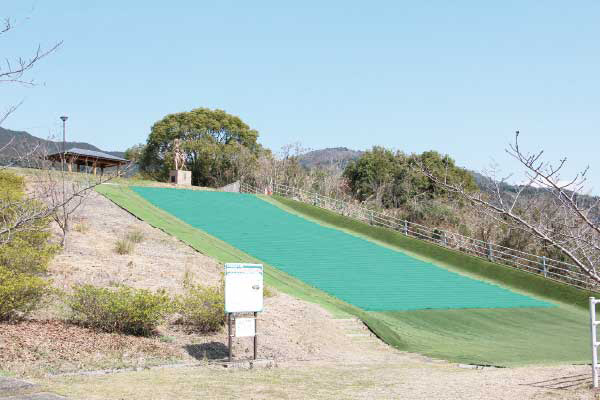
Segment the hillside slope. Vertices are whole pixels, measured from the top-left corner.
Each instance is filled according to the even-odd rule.
[[[299,161],[302,166],[309,168],[321,167],[324,168],[332,168],[340,170],[343,170],[349,162],[358,159],[364,152],[349,149],[345,147],[337,147],[335,148],[327,148],[308,152],[299,156]]]
[[[61,151],[62,147],[62,142],[43,139],[32,135],[24,131],[16,131],[7,129],[0,127],[0,149],[4,149],[0,153],[0,163],[15,159],[18,154],[22,154],[38,146],[49,153]],[[84,142],[67,141],[65,144],[65,149],[77,148],[102,152],[123,158],[125,152],[115,151],[104,151],[91,144]],[[3,148],[7,145],[10,145],[6,148]]]
[[[581,304],[588,293],[570,290],[556,291],[553,283],[547,281],[547,290],[542,290],[534,276],[513,270],[503,285],[524,294],[538,296],[554,302],[558,306],[549,308],[434,310],[394,311],[363,311],[299,280],[267,264],[267,282],[287,293],[319,303],[334,311],[355,315],[363,320],[380,338],[397,348],[464,363],[486,364],[506,366],[568,362],[577,363],[588,362],[588,338],[587,315],[584,309],[569,304]],[[137,216],[195,246],[206,247],[207,240],[221,243],[218,247],[230,250],[219,250],[223,256],[224,261],[264,261],[240,252],[227,243],[174,217],[165,218],[168,214],[152,205],[131,190],[102,187],[102,192]],[[487,269],[496,269],[494,276],[482,280],[498,283],[503,281],[506,268],[494,266]],[[466,274],[486,276],[483,272],[474,269]],[[295,206],[290,202],[281,206],[291,209]],[[226,214],[226,208],[218,206],[210,209],[221,210]],[[531,284],[535,294],[525,289]],[[523,284],[515,286],[508,283],[517,281]],[[309,218],[316,221],[314,212]],[[324,224],[331,225],[331,221],[323,221]],[[379,238],[372,238],[375,243]]]

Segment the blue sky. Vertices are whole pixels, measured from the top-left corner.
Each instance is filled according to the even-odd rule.
[[[363,150],[377,144],[411,153],[432,149],[452,155],[459,164],[479,171],[495,160],[507,171],[516,170],[503,151],[519,128],[524,148],[545,150],[550,159],[569,158],[569,174],[590,165],[590,185],[596,193],[600,187],[600,23],[600,1],[407,2],[395,1],[305,1],[293,3],[277,1],[104,1],[100,2],[6,0],[0,17],[11,17],[22,24],[0,40],[3,57],[27,56],[37,45],[47,46],[63,39],[62,49],[38,65],[31,75],[40,85],[30,88],[3,84],[0,108],[24,100],[22,107],[3,125],[45,137],[59,132],[61,114],[69,114],[68,137],[72,140],[88,141],[106,150],[122,150],[138,142],[144,142],[153,123],[167,114],[201,107],[220,108],[239,116],[260,133],[260,143],[277,151],[283,145],[298,141],[310,149],[339,146]]]

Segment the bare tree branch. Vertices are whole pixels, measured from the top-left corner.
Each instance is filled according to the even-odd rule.
[[[600,283],[600,276],[597,269],[600,261],[600,213],[598,209],[599,199],[591,200],[584,195],[586,201],[579,202],[584,185],[587,170],[564,183],[560,181],[560,174],[566,164],[566,159],[561,159],[556,167],[542,159],[543,151],[531,154],[524,153],[519,146],[519,132],[515,132],[515,142],[507,149],[507,153],[519,161],[524,168],[528,178],[526,182],[520,185],[516,193],[509,193],[501,187],[506,180],[497,180],[495,174],[489,178],[493,187],[493,191],[468,192],[461,183],[451,184],[442,176],[438,176],[429,169],[427,165],[420,164],[417,168],[436,185],[467,200],[478,209],[500,223],[529,232],[546,244],[556,249],[568,258],[582,271],[594,281]],[[522,197],[525,191],[536,191],[537,196]]]

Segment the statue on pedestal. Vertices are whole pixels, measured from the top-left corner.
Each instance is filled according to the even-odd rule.
[[[186,167],[186,160],[187,156],[185,152],[181,148],[181,139],[174,139],[173,144],[173,160],[175,169],[170,171],[169,178],[170,182],[179,185],[185,185],[190,186],[192,185],[192,181],[191,177],[192,175],[191,171],[188,171]]]
[[[175,140],[174,138],[174,146],[173,144],[174,151],[174,159],[175,169],[176,171],[183,170],[187,170],[185,163],[186,157],[185,153],[181,149],[181,143],[180,139],[176,138]]]

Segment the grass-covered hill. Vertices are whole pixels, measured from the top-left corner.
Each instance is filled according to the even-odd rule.
[[[358,159],[363,153],[362,151],[352,150],[345,147],[336,147],[334,148],[327,148],[318,150],[314,150],[301,155],[299,159],[300,164],[307,168],[322,167],[336,167],[343,170],[349,162]]]
[[[0,127],[0,160],[0,164],[16,159],[19,155],[29,151],[37,146],[42,149],[48,152],[52,152],[61,151],[62,147],[62,142],[43,139],[32,135],[24,131],[16,131],[7,129]],[[104,152],[119,157],[123,157],[125,152],[113,151],[104,151],[91,144],[84,142],[67,141],[65,144],[66,149],[77,148]]]

